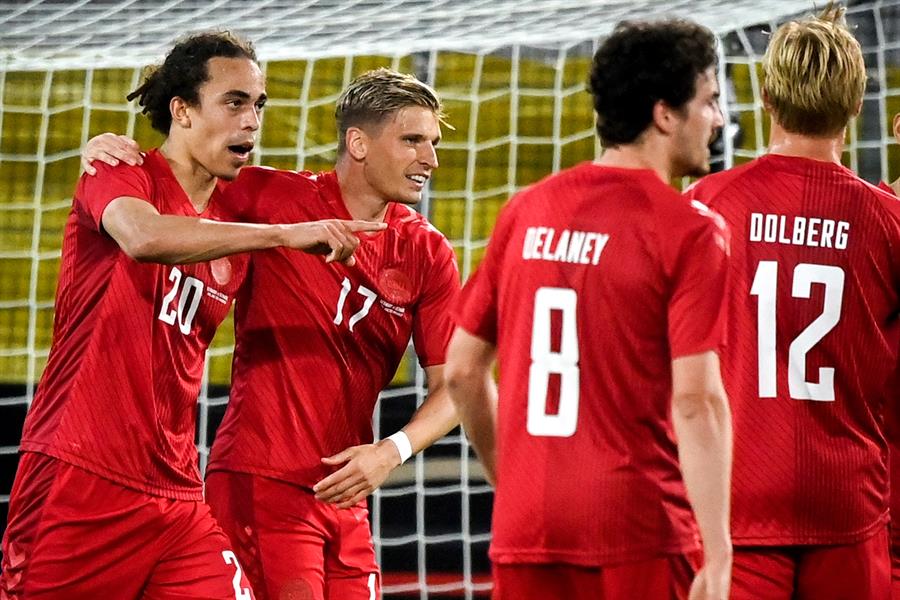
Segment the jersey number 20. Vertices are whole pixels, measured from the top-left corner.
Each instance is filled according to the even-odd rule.
[[[535,292],[531,344],[526,427],[529,434],[536,436],[568,437],[576,433],[580,388],[579,350],[576,320],[577,295],[574,289],[564,288],[542,287]],[[548,414],[547,403],[550,374],[558,374],[560,385],[558,414]],[[563,318],[558,351],[554,351],[551,338],[551,313],[558,310]]]
[[[819,383],[807,381],[807,353],[838,324],[841,313],[845,275],[841,267],[802,263],[796,266],[793,273],[792,296],[796,298],[810,298],[813,283],[824,284],[824,303],[821,314],[806,327],[790,344],[788,356],[788,387],[791,398],[801,400],[834,401],[834,367],[820,367],[818,375]],[[758,297],[758,312],[757,316],[759,392],[760,398],[773,398],[777,396],[776,372],[777,368],[776,351],[776,304],[778,273],[778,263],[774,261],[760,261],[749,293]]]
[[[202,281],[190,276],[185,277],[182,286],[182,271],[177,267],[172,267],[168,279],[174,284],[163,299],[158,317],[162,321],[173,326],[177,323],[181,332],[186,335],[190,334],[193,322],[197,312],[204,290],[204,285]],[[174,300],[178,296],[177,304]]]

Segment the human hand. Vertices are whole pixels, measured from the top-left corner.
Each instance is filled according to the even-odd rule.
[[[96,168],[92,166],[92,161],[99,160],[114,167],[121,162],[131,165],[140,165],[143,161],[139,146],[136,141],[126,136],[106,132],[90,139],[82,150],[81,157],[81,164],[84,171],[90,175],[96,175]]]
[[[370,444],[350,447],[335,455],[321,459],[324,464],[332,466],[343,465],[340,469],[318,482],[313,488],[316,498],[326,503],[335,504],[340,508],[348,508],[355,505],[382,485],[393,469],[400,465],[400,455],[394,443],[384,440],[376,444]]]
[[[361,220],[348,221],[332,219],[310,222],[297,223],[285,226],[285,238],[282,245],[309,253],[326,255],[326,263],[339,262],[352,267],[356,263],[353,255],[360,242],[357,234],[362,233],[382,231],[387,227],[386,223]]]
[[[697,572],[689,593],[689,600],[728,600],[731,580],[732,564],[731,556],[706,560],[704,566]]]

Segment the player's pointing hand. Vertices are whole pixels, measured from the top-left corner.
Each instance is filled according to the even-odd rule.
[[[358,233],[371,233],[381,231],[387,227],[386,223],[361,220],[354,220],[350,221],[333,219],[304,223],[298,223],[286,226],[286,238],[283,245],[313,254],[326,254],[326,262],[340,262],[348,266],[355,265],[353,254],[359,245]]]

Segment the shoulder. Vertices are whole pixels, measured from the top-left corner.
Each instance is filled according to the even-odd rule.
[[[292,193],[296,193],[305,191],[314,192],[318,190],[318,176],[310,172],[302,171],[302,172],[277,169],[263,166],[249,166],[241,169],[237,178],[229,187],[229,191],[241,193],[267,191],[283,189],[289,189]]]
[[[113,166],[95,160],[94,166],[97,172],[94,176],[83,173],[79,181],[79,188],[86,190],[106,187],[110,185],[121,184],[129,185],[137,188],[146,188],[148,192],[152,189],[155,178],[151,166],[146,163],[139,165],[130,165],[123,163]]]
[[[314,212],[319,203],[311,200],[319,197],[321,184],[314,173],[282,170],[259,166],[243,167],[238,176],[226,189],[225,196],[241,218],[253,221],[287,220],[304,220],[318,218],[313,214],[309,214],[310,209]]]
[[[453,248],[446,236],[441,232],[423,215],[407,205],[398,203],[393,209],[391,217],[391,228],[396,230],[398,235],[413,247],[423,249],[431,256],[435,258],[454,254]]]
[[[738,181],[748,176],[752,177],[759,170],[760,164],[758,159],[736,167],[705,176],[691,185],[683,193],[689,198],[699,200],[707,204],[711,203],[721,194]]]
[[[900,222],[900,198],[880,186],[871,184],[866,181],[854,176],[856,180],[856,184],[859,188],[862,195],[871,198],[872,202],[882,214],[888,215],[891,220],[895,222]]]

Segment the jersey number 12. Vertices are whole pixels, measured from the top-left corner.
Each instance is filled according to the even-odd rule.
[[[818,384],[807,381],[807,353],[818,343],[838,324],[841,313],[845,275],[842,268],[834,266],[801,263],[796,266],[793,273],[792,296],[796,298],[810,298],[813,283],[824,284],[824,302],[821,314],[806,327],[790,344],[788,354],[788,386],[790,397],[799,400],[834,401],[834,367],[819,367]],[[757,325],[758,329],[758,368],[759,398],[775,398],[777,394],[776,372],[777,368],[776,351],[777,342],[776,319],[776,305],[778,274],[778,263],[774,261],[760,261],[749,293],[758,297]]]

